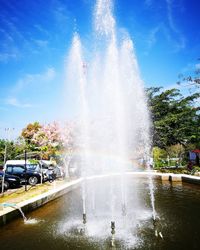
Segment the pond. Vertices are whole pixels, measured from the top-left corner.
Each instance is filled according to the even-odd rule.
[[[200,249],[200,218],[199,214],[200,204],[200,187],[197,185],[178,183],[162,182],[157,180],[153,180],[154,185],[155,203],[156,212],[159,219],[157,229],[162,232],[163,238],[155,236],[155,229],[152,222],[152,214],[149,196],[148,179],[142,178],[129,178],[128,185],[127,213],[124,217],[117,213],[115,213],[116,234],[115,249],[150,249],[154,250],[159,249],[165,250],[174,249]],[[120,206],[117,201],[120,190],[115,189],[112,195],[116,198],[109,200],[109,181],[94,181],[99,184],[95,186],[95,202],[97,205],[94,214],[89,205],[87,209],[88,213],[86,227],[82,223],[82,210],[81,187],[56,200],[26,215],[29,218],[34,218],[37,223],[29,224],[25,224],[21,218],[17,219],[1,228],[0,229],[0,239],[1,249],[12,250],[42,250],[46,249],[50,250],[69,249],[111,249],[110,244],[111,234],[110,221],[111,223],[110,210],[111,201],[115,203],[114,208],[116,211]],[[91,182],[86,188],[92,189]]]

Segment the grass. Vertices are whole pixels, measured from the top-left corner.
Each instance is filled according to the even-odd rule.
[[[21,188],[15,189],[11,189],[7,191],[3,194],[0,194],[0,203],[7,203],[5,202],[12,203],[18,203],[32,198],[36,196],[46,192],[54,188],[54,185],[56,185],[56,187],[61,185],[66,181],[61,181],[59,180],[54,183],[50,183],[48,182],[34,186],[27,186],[27,191],[25,191],[25,187],[23,185]]]

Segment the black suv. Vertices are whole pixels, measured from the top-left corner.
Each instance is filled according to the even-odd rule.
[[[6,189],[11,188],[15,188],[20,187],[21,183],[21,181],[19,177],[13,175],[7,174],[5,174],[4,183],[5,190]],[[4,172],[2,171],[0,171],[0,186],[2,189],[2,183],[4,175]]]
[[[17,176],[21,179],[21,182],[25,182],[25,178],[27,180],[28,184],[32,185],[36,185],[39,182],[41,182],[41,170],[39,165],[37,164],[27,164],[26,168],[26,170],[24,165],[20,165],[8,164],[6,167],[6,174],[9,174]],[[43,182],[46,178],[45,174],[43,172],[42,176],[43,176],[42,180]]]

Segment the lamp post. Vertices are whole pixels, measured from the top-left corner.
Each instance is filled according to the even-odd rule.
[[[25,191],[27,191],[27,152],[25,148],[24,152],[24,156],[25,166]]]
[[[4,157],[4,161],[3,166],[4,166],[3,170],[2,185],[2,197],[4,194],[4,190],[5,176],[5,171],[6,171],[5,167],[7,152],[7,139],[5,142]]]

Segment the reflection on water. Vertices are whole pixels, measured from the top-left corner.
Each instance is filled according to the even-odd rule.
[[[199,214],[200,202],[200,187],[188,184],[172,184],[169,182],[162,182],[154,181],[155,189],[155,203],[157,215],[160,219],[158,223],[159,230],[163,235],[163,239],[156,237],[152,221],[151,207],[149,197],[148,180],[139,178],[141,179],[132,179],[129,183],[130,197],[132,188],[140,196],[140,205],[143,201],[143,208],[139,219],[137,218],[137,224],[131,230],[123,231],[123,227],[127,226],[129,221],[133,222],[135,218],[126,217],[123,222],[123,217],[118,218],[118,223],[116,223],[116,249],[156,249],[199,249],[200,241],[200,218]],[[108,209],[104,214],[98,213],[88,218],[88,223],[84,229],[82,222],[81,194],[79,189],[78,189],[65,196],[54,201],[27,215],[30,219],[30,223],[24,223],[20,218],[14,221],[0,229],[0,239],[1,249],[13,250],[38,249],[36,250],[52,249],[56,250],[63,249],[110,249],[111,230]],[[133,204],[132,209],[132,217],[138,214],[133,212],[135,208]],[[101,197],[101,190],[97,190],[97,194]],[[102,199],[106,207],[107,201]],[[122,235],[124,231],[129,235]]]

